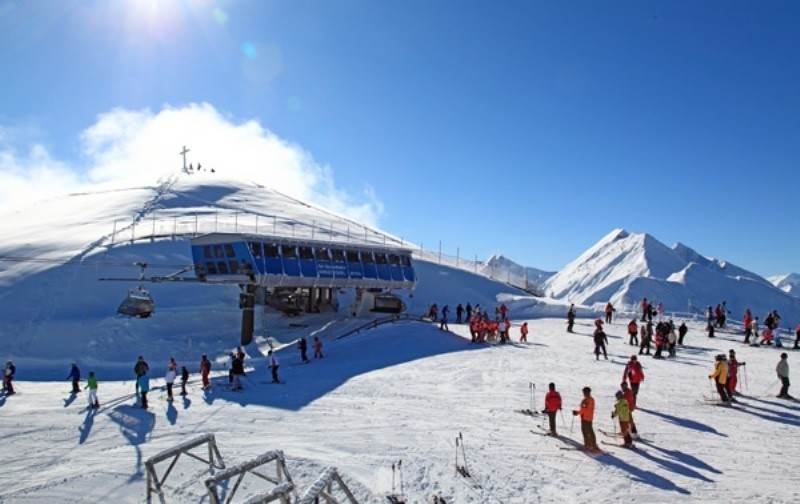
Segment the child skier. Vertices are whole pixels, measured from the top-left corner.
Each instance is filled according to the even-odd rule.
[[[633,446],[632,439],[629,431],[630,423],[630,411],[629,404],[622,391],[617,391],[615,395],[616,401],[613,412],[611,414],[612,419],[616,417],[618,418],[620,426],[620,432],[623,438],[624,442],[623,446],[627,448],[632,448]]]
[[[87,378],[87,384],[86,388],[88,391],[88,398],[89,408],[99,408],[99,403],[97,395],[98,383],[96,376],[94,371],[90,371]]]

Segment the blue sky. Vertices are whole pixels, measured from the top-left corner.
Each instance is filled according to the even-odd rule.
[[[487,1],[147,1],[0,1],[0,76],[0,180],[6,205],[25,188],[56,190],[91,179],[101,166],[112,179],[113,157],[150,148],[145,134],[120,150],[121,140],[138,125],[164,116],[166,110],[189,118],[199,103],[211,107],[217,123],[240,132],[256,123],[255,136],[276,139],[310,170],[323,204],[340,199],[340,209],[369,213],[380,228],[426,247],[471,258],[501,253],[520,263],[547,270],[559,270],[615,227],[649,233],[669,246],[678,240],[709,256],[725,259],[766,276],[800,270],[797,195],[800,160],[800,4],[795,2]],[[188,134],[152,155],[169,169],[184,142],[201,158],[215,136],[208,125],[211,142]],[[261,164],[259,176],[281,178],[283,167]],[[309,178],[307,169],[288,183],[297,185]]]

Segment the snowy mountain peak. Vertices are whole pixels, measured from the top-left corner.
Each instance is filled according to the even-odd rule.
[[[623,230],[615,229],[545,283],[545,293],[554,298],[585,305],[603,305],[608,302],[633,307],[643,298],[660,301],[673,311],[696,311],[710,304],[715,305],[724,300],[734,313],[741,313],[749,306],[756,314],[777,308],[781,313],[800,315],[800,301],[789,296],[756,274],[724,261],[706,258],[688,246],[678,243],[671,249],[649,234],[629,233]]]

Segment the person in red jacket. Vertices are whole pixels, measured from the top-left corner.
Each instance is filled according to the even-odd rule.
[[[578,410],[573,410],[573,415],[581,417],[581,428],[584,441],[584,448],[588,451],[600,451],[596,441],[596,436],[592,426],[595,407],[595,403],[594,399],[591,395],[591,389],[585,386],[582,390],[584,397],[581,402]]]
[[[521,325],[520,330],[520,337],[519,341],[522,342],[527,342],[527,336],[529,331],[528,328],[528,324],[529,323],[525,322]]]
[[[737,362],[735,351],[733,349],[729,350],[728,367],[728,379],[726,385],[731,398],[735,395],[741,395],[736,389],[738,381],[738,368],[745,365],[745,362]]]
[[[622,381],[628,381],[633,392],[634,397],[637,401],[640,384],[645,378],[641,364],[637,361],[637,357],[634,353],[631,357],[624,370]]]
[[[553,436],[557,436],[556,427],[556,420],[555,420],[557,412],[562,409],[562,399],[559,393],[556,389],[555,384],[551,382],[548,387],[548,391],[545,396],[545,404],[544,413],[548,414],[549,422],[549,435]]]

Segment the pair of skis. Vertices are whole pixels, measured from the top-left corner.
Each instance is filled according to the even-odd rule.
[[[530,408],[526,409],[521,409],[515,410],[515,412],[529,416],[534,417],[541,415],[534,407],[535,401],[535,394],[536,386],[534,382],[529,382],[530,400]]]
[[[455,465],[456,475],[461,477],[471,486],[476,489],[481,489],[482,487],[479,481],[472,476],[469,470],[464,445],[463,436],[460,431],[459,434],[455,439],[456,443],[455,454]],[[460,453],[460,458],[463,463],[460,462],[459,457]]]
[[[405,504],[405,500],[403,496],[404,491],[403,488],[402,460],[398,460],[396,463],[392,463],[392,493],[385,496],[390,504]],[[396,492],[396,488],[395,483],[396,473],[399,473],[399,489],[400,491],[399,496]]]

